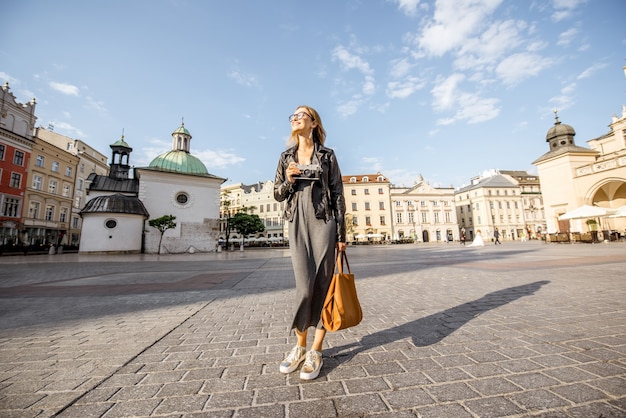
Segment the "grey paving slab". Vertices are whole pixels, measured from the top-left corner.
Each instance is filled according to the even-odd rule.
[[[327,335],[324,351],[324,366],[318,380],[302,382],[296,373],[282,375],[277,365],[295,341],[288,335],[294,286],[288,252],[280,249],[185,255],[82,256],[75,254],[0,258],[0,415],[26,417],[175,417],[531,417],[626,417],[626,243],[579,245],[527,242],[472,248],[449,244],[349,247],[349,255],[365,317],[358,327]]]

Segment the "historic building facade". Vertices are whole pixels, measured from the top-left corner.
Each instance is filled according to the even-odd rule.
[[[380,173],[371,174],[345,175],[342,178],[346,205],[346,215],[347,241],[356,243],[363,242],[377,243],[393,239],[394,235],[391,204],[391,181]]]
[[[394,234],[394,240],[402,241],[408,238],[416,242],[446,242],[459,240],[459,229],[455,207],[454,188],[434,188],[420,177],[418,181],[411,187],[391,187],[391,203]]]
[[[36,130],[36,137],[61,149],[76,157],[77,161],[76,167],[71,169],[74,173],[74,183],[70,191],[72,202],[71,215],[68,227],[67,239],[64,241],[71,246],[78,246],[80,239],[80,235],[82,228],[82,219],[80,215],[80,211],[84,206],[86,202],[86,192],[87,178],[91,174],[106,176],[109,171],[107,156],[101,153],[82,140],[72,138],[62,135],[50,130],[39,127]],[[67,194],[67,183],[63,190],[63,194]]]
[[[621,116],[613,116],[608,133],[587,141],[589,148],[577,146],[574,140],[576,133],[573,127],[562,123],[555,114],[555,124],[547,131],[546,140],[550,150],[533,162],[537,168],[543,194],[548,234],[576,232],[587,232],[590,228],[586,223],[586,219],[564,220],[559,221],[559,216],[584,205],[615,209],[626,204],[626,106],[623,106]],[[608,218],[600,218],[600,230],[625,232],[626,218]]]
[[[38,137],[36,128],[35,141],[30,159],[23,217],[26,244],[33,246],[52,245],[56,247],[68,245],[71,234],[71,223],[74,189],[78,157]]]
[[[472,240],[479,230],[485,241],[490,240],[496,229],[500,232],[500,240],[509,240],[526,239],[528,234],[524,214],[524,209],[521,186],[511,176],[502,174],[497,170],[489,170],[470,180],[470,184],[455,191],[456,210],[461,233],[465,233],[467,240]]]
[[[18,103],[11,90],[7,81],[0,90],[0,226],[0,252],[16,246],[25,244],[23,217],[28,170],[32,149],[35,143],[33,136],[36,120],[35,111],[36,103],[34,99],[25,104]]]

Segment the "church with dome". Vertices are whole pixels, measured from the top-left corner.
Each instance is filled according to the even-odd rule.
[[[220,188],[226,179],[210,174],[204,164],[190,152],[191,134],[183,124],[172,133],[172,148],[153,159],[147,167],[133,167],[131,176],[130,156],[132,149],[122,138],[111,145],[112,159],[108,176],[92,174],[87,179],[87,201],[80,213],[83,223],[79,253],[155,253],[159,252],[160,231],[148,225],[148,220],[168,215],[175,216],[176,227],[164,232],[160,253],[186,253],[215,251],[219,232],[219,210]]]

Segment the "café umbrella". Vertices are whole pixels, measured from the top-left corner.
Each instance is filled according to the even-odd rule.
[[[607,216],[612,214],[613,210],[596,206],[583,205],[583,206],[577,208],[563,214],[558,217],[559,220],[566,220],[581,219],[601,217]]]

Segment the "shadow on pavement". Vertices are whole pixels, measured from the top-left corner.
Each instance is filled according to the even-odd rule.
[[[414,346],[419,347],[429,346],[439,342],[466,324],[474,318],[488,311],[510,303],[522,297],[531,295],[550,282],[545,280],[500,290],[487,294],[481,298],[451,308],[395,327],[383,330],[364,336],[360,342],[330,348],[325,350],[325,356],[331,361],[325,362],[327,372],[341,363],[352,359],[357,354],[379,346],[410,338]]]

